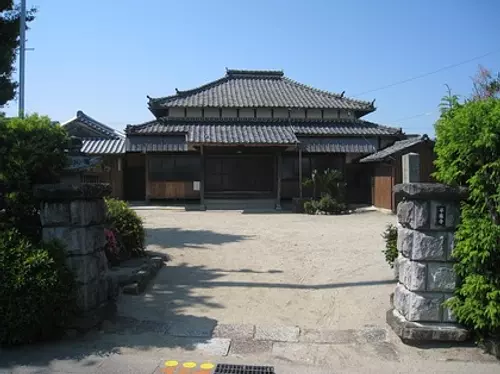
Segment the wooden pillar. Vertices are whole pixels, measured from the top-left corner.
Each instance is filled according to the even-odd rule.
[[[205,190],[205,165],[204,152],[203,145],[201,145],[200,148],[200,207],[201,211],[206,209],[205,202],[205,198],[204,194]]]
[[[299,165],[298,164],[299,170],[299,197],[302,198],[303,196],[303,191],[302,178],[303,180],[302,173],[302,149],[299,147],[298,153]]]
[[[277,173],[277,187],[276,206],[276,210],[281,210],[281,183],[282,163],[282,155],[280,150],[277,154],[277,169],[276,167]]]
[[[145,200],[148,204],[150,200],[150,186],[149,173],[149,169],[148,154],[146,151],[144,156],[145,168]]]

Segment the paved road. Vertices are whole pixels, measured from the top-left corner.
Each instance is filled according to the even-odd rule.
[[[415,373],[419,372],[432,373],[500,373],[500,362],[471,345],[457,346],[410,347],[402,344],[396,336],[384,326],[345,330],[301,329],[295,326],[218,325],[207,335],[203,329],[199,330],[174,322],[162,323],[119,318],[113,323],[105,323],[103,331],[95,331],[84,336],[55,343],[31,346],[20,349],[0,352],[0,373],[160,373],[166,360],[176,360],[180,362],[195,361],[199,365],[204,362],[275,366],[277,374],[294,373],[362,373],[366,372],[385,373]]]

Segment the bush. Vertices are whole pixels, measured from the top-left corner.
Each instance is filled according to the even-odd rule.
[[[343,213],[347,209],[346,205],[342,203],[338,203],[336,199],[332,198],[329,194],[325,194],[319,201],[317,205],[317,209],[323,212],[331,214],[339,214]]]
[[[304,212],[311,215],[316,214],[318,202],[314,200],[309,200],[311,201],[306,201],[304,204]]]
[[[4,229],[15,228],[34,242],[38,242],[41,237],[39,214],[39,204],[33,196],[33,188],[34,184],[53,183],[58,182],[61,171],[65,167],[67,159],[65,151],[68,145],[68,138],[64,128],[53,124],[48,117],[42,117],[35,114],[22,119],[18,118],[10,119],[0,117],[0,200],[0,205],[4,205],[5,213],[1,218],[0,228]]]
[[[436,125],[437,142],[435,146],[437,171],[435,176],[438,180],[448,184],[466,186],[469,191],[469,199],[462,205],[461,222],[455,235],[454,256],[456,260],[455,270],[460,280],[455,296],[448,303],[459,322],[473,329],[481,336],[498,334],[500,330],[500,169],[500,100],[492,98],[479,101],[469,101],[463,104],[459,103],[456,97],[450,96],[444,100],[445,104],[441,116]]]
[[[126,202],[120,200],[109,198],[111,199],[106,199],[107,211],[106,221],[115,235],[122,253],[120,256],[121,259],[127,258],[131,256],[142,256],[145,252],[145,231],[143,227],[142,219],[138,216],[136,212],[131,209]]]
[[[0,327],[0,345],[5,346],[22,344],[55,337],[61,332],[64,325],[76,310],[76,284],[72,274],[66,267],[64,261],[64,248],[57,242],[43,243],[37,246],[32,245],[27,239],[14,230],[0,232],[0,313],[2,320]]]
[[[386,226],[386,230],[383,232],[382,236],[385,242],[385,249],[381,251],[384,253],[386,261],[392,269],[394,267],[394,263],[398,256],[397,241],[398,234],[397,227],[391,224]]]

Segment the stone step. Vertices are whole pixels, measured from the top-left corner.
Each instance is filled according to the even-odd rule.
[[[269,210],[275,210],[276,199],[205,199],[205,205],[207,210]]]

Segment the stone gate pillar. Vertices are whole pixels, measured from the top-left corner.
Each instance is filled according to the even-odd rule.
[[[399,255],[397,260],[399,272],[398,283],[392,298],[393,309],[387,312],[387,322],[404,341],[464,341],[468,336],[468,331],[457,324],[449,309],[443,306],[443,302],[452,297],[456,286],[456,278],[453,268],[452,252],[454,243],[454,234],[460,218],[460,200],[465,197],[465,191],[441,184],[419,183],[407,183],[394,186],[394,193],[403,200],[398,204],[397,212],[398,224],[398,239],[397,244]]]
[[[85,329],[90,328],[98,324],[102,318],[114,311],[114,299],[116,295],[116,289],[107,273],[108,267],[104,250],[105,240],[104,224],[106,211],[105,203],[103,198],[111,193],[111,188],[109,184],[82,184],[76,185],[58,184],[40,185],[35,188],[35,196],[41,200],[41,217],[43,240],[57,239],[66,246],[66,262],[69,268],[74,272],[78,286],[77,303],[80,312],[80,316],[72,327]]]

